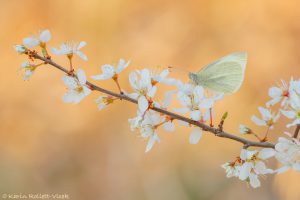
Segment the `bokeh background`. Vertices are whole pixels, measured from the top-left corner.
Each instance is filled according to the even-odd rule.
[[[137,137],[137,133],[130,132],[127,119],[135,115],[136,106],[124,102],[115,104],[100,112],[97,109],[94,100],[99,94],[92,94],[78,105],[63,104],[61,98],[66,89],[61,80],[62,73],[49,66],[40,67],[29,81],[23,81],[19,65],[26,58],[16,54],[12,48],[14,44],[21,43],[24,37],[38,33],[38,30],[49,28],[53,36],[49,46],[57,46],[64,41],[85,41],[89,44],[82,50],[89,56],[89,62],[84,62],[77,58],[74,65],[85,69],[88,75],[99,73],[99,65],[106,63],[116,63],[120,57],[132,60],[131,66],[121,78],[121,86],[128,90],[127,73],[135,68],[174,65],[193,72],[215,59],[235,51],[247,51],[250,55],[244,84],[239,92],[226,98],[216,106],[216,120],[226,111],[230,112],[225,126],[226,130],[237,133],[239,122],[253,126],[249,117],[253,114],[258,114],[257,107],[266,101],[268,88],[283,79],[287,80],[292,76],[296,78],[300,77],[300,1],[264,0],[253,0],[249,1],[233,0],[186,1],[172,0],[157,1],[151,0],[72,0],[0,0],[0,50],[1,54],[0,115],[0,192],[17,194],[40,193],[65,193],[75,200],[87,199],[124,200],[190,200],[194,199],[225,200],[240,198],[262,200],[300,200],[299,184],[300,178],[299,174],[291,172],[262,179],[262,188],[253,189],[236,179],[227,179],[220,165],[238,155],[241,145],[235,142],[205,134],[198,145],[188,145],[189,128],[179,129],[173,133],[159,132],[162,140],[148,155],[144,153],[146,142]],[[273,139],[280,135],[285,128],[280,124],[271,134]],[[111,89],[116,89],[111,81],[103,81],[100,86]],[[53,58],[62,65],[67,65],[67,59],[60,57]],[[180,73],[179,78],[187,80],[186,74]],[[272,167],[276,167],[276,163],[269,162]],[[257,132],[263,132],[263,129],[256,128]]]

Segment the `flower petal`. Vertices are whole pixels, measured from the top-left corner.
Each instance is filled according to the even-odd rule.
[[[151,150],[155,143],[155,142],[159,142],[160,140],[157,134],[155,132],[149,139],[147,144],[145,152],[147,153],[148,152]]]
[[[65,85],[69,88],[71,89],[75,89],[77,87],[77,83],[75,79],[72,77],[66,75],[64,76],[63,76],[62,80],[63,80]]]
[[[259,157],[260,158],[264,160],[274,156],[276,152],[275,153],[274,149],[270,148],[265,148],[261,150],[258,155]]]
[[[242,149],[240,153],[240,158],[245,161],[246,160],[247,160],[248,155],[247,157],[248,151],[246,149]]]
[[[175,93],[174,89],[173,91],[169,91],[165,92],[164,96],[165,98],[164,97],[163,107],[166,108],[170,106],[172,102],[172,98]]]
[[[181,91],[180,90],[177,94],[178,99],[179,103],[180,103],[184,106],[191,106],[192,102],[191,103],[191,98],[183,92]]]
[[[165,123],[164,122],[163,126],[166,131],[170,131],[171,132],[175,130],[175,125],[171,122],[169,121]]]
[[[138,105],[139,111],[143,113],[144,112],[148,109],[149,105],[149,103],[145,96],[140,96],[138,99]]]
[[[52,47],[51,50],[53,54],[57,55],[61,55],[62,54],[61,50],[60,50],[56,48]]]
[[[120,59],[117,67],[116,72],[118,74],[124,70],[126,68],[127,68],[130,63],[130,62],[129,60],[126,64],[126,61],[124,59]]]
[[[202,137],[202,133],[201,129],[197,128],[195,128],[190,135],[189,140],[190,144],[197,144],[201,138]]]
[[[275,98],[280,97],[282,94],[282,90],[278,87],[271,87],[268,92],[270,97]]]
[[[51,34],[49,30],[46,30],[42,31],[39,38],[40,40],[41,41],[45,43],[49,41],[51,38]]]
[[[189,125],[189,123],[181,120],[177,120],[178,124],[182,126],[188,127]]]
[[[157,87],[156,86],[152,86],[154,87],[150,87],[152,88],[148,90],[147,95],[152,98],[154,97],[157,90]]]
[[[176,112],[181,113],[185,113],[189,112],[189,109],[185,107],[186,108],[174,108],[173,110]]]
[[[23,40],[23,44],[28,48],[32,48],[38,45],[39,45],[39,40],[32,36],[30,37],[28,37]]]
[[[289,170],[287,169],[291,168],[288,166],[284,166],[280,168],[275,171],[279,174],[280,174],[285,172]]]
[[[251,119],[256,125],[261,126],[266,126],[266,122],[265,121],[258,118],[254,115],[251,117]]]
[[[77,49],[78,50],[82,48],[82,47],[86,46],[87,43],[84,41],[82,41],[78,44]]]
[[[213,107],[213,103],[214,103],[213,99],[209,98],[205,98],[207,99],[203,99],[199,105],[199,108],[206,109],[212,108]]]
[[[88,59],[88,58],[85,54],[80,51],[76,51],[75,53],[81,58],[85,61],[89,60]]]
[[[78,69],[77,72],[77,77],[79,81],[79,83],[83,85],[86,84],[86,78],[84,70],[80,69]]]
[[[295,118],[297,114],[295,111],[289,110],[280,110],[283,115],[288,118],[291,119]]]
[[[261,185],[257,175],[252,173],[251,173],[249,177],[250,181],[250,185],[254,188],[260,187],[260,185]]]
[[[137,73],[135,72],[131,72],[129,75],[129,80],[130,84],[133,89],[138,90],[139,87]]]
[[[195,111],[191,111],[190,114],[191,118],[196,121],[200,120],[201,114],[202,113],[198,110],[193,110]]]

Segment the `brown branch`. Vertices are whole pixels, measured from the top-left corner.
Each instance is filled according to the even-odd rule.
[[[237,141],[241,143],[246,147],[255,146],[253,147],[258,147],[275,148],[274,144],[267,142],[259,142],[251,141],[235,135],[231,134],[219,129],[220,128],[215,128],[205,124],[198,121],[193,120],[177,114],[164,109],[153,106],[149,109],[159,112],[168,116],[172,119],[175,119],[183,121],[201,128],[204,131],[210,132],[216,136],[226,138]],[[121,94],[110,91],[93,84],[93,83],[89,82],[85,83],[92,89],[118,98],[124,100],[137,104],[137,100],[131,98],[124,94]],[[45,58],[41,56],[36,53],[35,53],[31,56],[33,57],[40,60],[44,61],[46,63],[51,65],[67,74],[69,73],[69,71],[63,67],[49,59]]]
[[[300,130],[300,125],[299,123],[296,127],[293,137],[293,138],[297,138]]]

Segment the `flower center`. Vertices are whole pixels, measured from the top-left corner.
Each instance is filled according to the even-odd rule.
[[[107,105],[113,103],[114,99],[110,96],[103,98],[103,103]]]
[[[83,87],[82,86],[78,86],[75,90],[77,91],[75,92],[82,93],[83,91]]]
[[[154,86],[159,82],[153,79],[151,79],[151,83],[153,87]]]
[[[147,96],[147,90],[145,89],[140,89],[139,91],[140,95],[145,96]]]
[[[288,90],[284,90],[282,93],[282,96],[285,97],[289,97],[289,91]]]
[[[270,120],[266,121],[266,123],[269,127],[273,125],[274,123],[272,119],[268,119]]]
[[[46,48],[46,43],[42,42],[39,43],[39,44],[41,48]]]

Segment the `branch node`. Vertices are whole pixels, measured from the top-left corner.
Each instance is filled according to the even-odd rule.
[[[222,132],[223,131],[223,127],[226,117],[227,119],[228,113],[229,112],[225,112],[222,117],[220,122],[218,126],[219,131]]]

